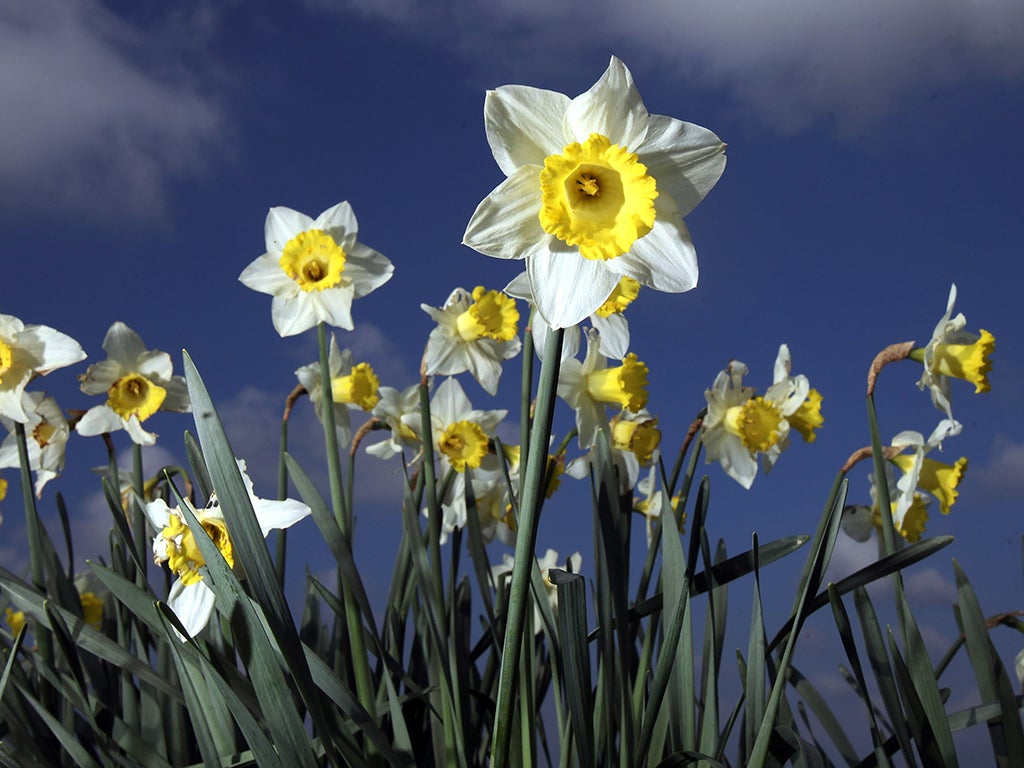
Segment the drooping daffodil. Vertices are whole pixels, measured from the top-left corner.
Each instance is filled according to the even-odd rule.
[[[66,446],[70,432],[68,423],[55,400],[41,392],[24,392],[23,397],[23,409],[29,418],[26,424],[26,444],[29,467],[35,474],[35,494],[39,498],[46,484],[60,474],[64,467]],[[0,416],[0,421],[11,432],[0,445],[0,468],[20,466],[20,460],[13,420],[6,416]]]
[[[946,311],[935,327],[932,338],[924,349],[913,350],[909,355],[923,363],[924,369],[918,385],[921,389],[928,388],[934,405],[952,420],[950,378],[960,378],[975,385],[975,393],[987,392],[990,388],[988,377],[991,367],[990,357],[995,347],[995,337],[983,328],[978,335],[965,330],[966,319],[962,312],[951,318],[958,291],[954,283],[950,290]]]
[[[0,414],[16,422],[27,423],[31,416],[24,410],[22,395],[26,386],[33,376],[43,376],[57,369],[71,365],[86,358],[86,353],[74,339],[49,327],[40,325],[26,325],[19,319],[13,316],[0,314]]]
[[[386,424],[391,431],[385,440],[367,446],[366,452],[382,459],[388,459],[402,452],[404,448],[420,446],[419,436],[406,422],[407,415],[410,424],[419,418],[419,384],[414,384],[400,392],[395,388],[383,386],[378,389],[379,401],[372,411],[373,416]]]
[[[298,334],[321,322],[349,330],[353,329],[351,306],[353,299],[365,296],[388,281],[393,273],[393,264],[377,251],[357,241],[358,229],[356,218],[348,202],[342,202],[322,212],[316,219],[287,207],[270,208],[265,225],[265,253],[248,265],[238,279],[249,288],[273,296],[271,312],[275,330],[283,337]]]
[[[940,446],[944,439],[957,435],[961,430],[961,423],[948,419],[942,419],[926,441],[920,433],[913,431],[904,431],[895,436],[890,443],[894,447],[912,449],[909,454],[902,453],[892,457],[891,462],[904,472],[896,483],[905,506],[917,491],[926,491],[938,500],[942,514],[948,514],[958,498],[958,487],[967,468],[967,458],[961,457],[953,465],[927,457],[929,452]]]
[[[162,498],[146,504],[145,511],[150,524],[157,532],[153,542],[154,561],[159,565],[165,563],[177,577],[171,586],[167,601],[189,635],[194,636],[205,628],[215,608],[215,594],[205,582],[201,568],[206,564],[184,515],[179,507],[169,507]],[[256,496],[244,460],[236,460],[257,519],[265,538],[271,530],[287,528],[309,515],[311,510],[307,505],[292,499],[278,501],[262,499]],[[190,508],[229,566],[234,567],[234,553],[230,535],[215,491],[202,509]]]
[[[599,334],[590,328],[587,332],[587,352],[583,363],[575,358],[563,360],[559,372],[557,394],[575,409],[579,443],[580,447],[585,449],[593,446],[598,430],[610,430],[610,425],[606,410],[608,405],[619,406],[620,410],[638,412],[648,403],[647,382],[648,367],[633,353],[628,353],[619,366],[609,367],[606,358],[600,353]]]
[[[332,404],[335,426],[341,447],[347,445],[351,437],[351,421],[349,409],[371,412],[380,402],[379,380],[369,363],[355,363],[353,353],[348,349],[340,350],[332,333],[329,344],[328,361],[331,389],[330,400]],[[314,407],[318,419],[323,423],[325,401],[319,361],[301,367],[295,371],[295,375],[306,390]]]
[[[681,292],[694,288],[698,275],[696,255],[683,217],[691,212],[718,180],[725,166],[724,143],[708,129],[668,117],[649,114],[624,63],[613,56],[607,69],[595,85],[577,97],[521,85],[507,85],[488,92],[484,104],[485,129],[495,160],[507,178],[480,203],[467,226],[463,243],[482,253],[496,258],[525,259],[530,289],[541,317],[553,328],[571,327],[600,308],[624,276],[660,291]]]
[[[79,378],[82,391],[88,395],[107,394],[107,402],[89,409],[76,424],[75,430],[85,437],[126,429],[135,444],[154,445],[157,435],[144,430],[141,424],[158,411],[183,413],[192,410],[184,377],[173,375],[173,365],[169,354],[156,350],[147,350],[140,336],[119,320],[111,326],[104,339],[103,348],[109,356],[106,360],[93,364]]]
[[[470,292],[456,287],[440,309],[422,303],[421,308],[434,319],[437,325],[430,333],[424,357],[424,370],[427,375],[453,375],[468,371],[490,395],[496,394],[503,361],[514,357],[521,350],[521,342],[517,334],[519,315],[514,299],[504,293],[477,286]]]

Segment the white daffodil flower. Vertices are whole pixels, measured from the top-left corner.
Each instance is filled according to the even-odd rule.
[[[467,468],[476,470],[489,455],[489,442],[501,420],[506,416],[508,410],[475,410],[456,379],[447,377],[434,393],[430,403],[432,439],[445,470],[450,467],[461,473]],[[403,415],[401,422],[423,440],[421,416],[418,412]]]
[[[265,233],[266,252],[248,265],[238,279],[252,290],[272,295],[272,319],[275,329],[282,337],[298,334],[321,322],[352,331],[351,306],[353,299],[365,296],[388,281],[393,274],[393,265],[385,256],[357,241],[358,227],[356,218],[349,203],[342,202],[323,212],[315,220],[307,215],[286,207],[271,207],[266,220]]]
[[[22,399],[23,410],[29,417],[26,426],[26,443],[29,466],[35,473],[34,491],[37,497],[41,497],[42,490],[49,481],[55,478],[63,471],[65,460],[65,451],[70,429],[62,411],[54,399],[39,392],[25,392]],[[0,421],[11,433],[0,445],[0,468],[21,466],[13,420],[6,416],[0,416]]]
[[[587,354],[582,364],[576,357],[564,360],[560,366],[557,392],[576,412],[576,422],[580,448],[590,448],[594,443],[599,429],[609,430],[606,404],[617,405],[623,410],[638,413],[647,404],[647,366],[638,360],[636,354],[630,353],[622,360],[622,365],[610,368],[604,356],[600,353],[599,334],[591,328],[587,333]]]
[[[158,565],[166,562],[169,568],[177,577],[171,586],[167,602],[191,637],[204,629],[213,613],[215,605],[215,593],[207,586],[199,569],[205,565],[205,561],[179,507],[169,507],[162,498],[146,504],[145,511],[150,524],[158,532],[153,541],[154,560]],[[247,474],[244,460],[236,460],[264,538],[271,530],[287,528],[310,514],[311,510],[307,505],[292,499],[278,501],[261,499],[254,494],[252,482]],[[189,505],[199,522],[230,566],[234,568],[234,554],[230,536],[215,492],[204,508],[196,510]]]
[[[843,510],[841,522],[842,529],[850,538],[861,543],[867,541],[875,528],[875,519],[873,507],[866,505],[846,505]]]
[[[928,509],[931,499],[911,488],[906,493],[893,478],[892,467],[886,465],[887,484],[890,494],[890,508],[895,529],[907,542],[914,543],[920,540],[929,518]],[[874,527],[881,528],[881,517],[876,478],[874,474],[869,474],[871,505]]]
[[[405,447],[418,447],[420,442],[417,432],[406,424],[407,415],[410,423],[419,418],[419,385],[415,384],[400,392],[395,388],[383,386],[378,389],[379,401],[372,411],[372,415],[385,423],[390,429],[390,435],[383,441],[367,446],[366,452],[382,459],[388,459],[402,452]]]
[[[646,476],[642,478],[636,483],[635,490],[643,498],[635,498],[633,502],[633,510],[644,515],[646,522],[647,543],[649,548],[653,540],[654,522],[662,517],[665,495],[658,487],[657,480],[658,473],[657,466],[653,465]],[[669,500],[668,512],[673,515],[680,515],[677,526],[680,536],[685,532],[686,511],[677,510],[681,495],[678,493]]]
[[[86,358],[86,353],[74,339],[49,327],[40,325],[24,325],[21,320],[13,316],[0,314],[0,414],[20,423],[27,423],[30,419],[23,406],[22,395],[27,384],[36,375],[46,375],[54,370],[71,365]]]
[[[926,457],[928,453],[941,445],[944,439],[958,435],[962,427],[961,423],[948,419],[942,419],[926,442],[919,432],[911,431],[901,432],[892,439],[891,446],[912,449],[911,454],[898,454],[890,460],[905,473],[896,482],[900,493],[900,503],[897,507],[897,513],[902,519],[918,490],[926,491],[939,501],[941,514],[948,514],[960,493],[957,488],[967,468],[967,459],[962,457],[952,465]]]
[[[125,429],[136,444],[153,445],[158,435],[143,430],[142,423],[158,411],[183,413],[192,410],[184,377],[172,375],[173,365],[169,354],[156,350],[147,350],[140,336],[122,322],[115,322],[107,332],[103,343],[108,359],[92,365],[79,378],[82,391],[88,395],[107,394],[107,402],[89,409],[76,425],[75,430],[83,436],[92,436]]]
[[[331,381],[331,393],[335,427],[338,434],[339,444],[343,447],[349,444],[351,436],[351,421],[348,409],[360,409],[370,413],[380,401],[378,378],[368,363],[355,364],[352,352],[347,349],[340,352],[333,334],[329,342],[328,365]],[[324,423],[324,399],[320,365],[318,361],[296,369],[295,375],[306,390],[314,407],[318,419]]]
[[[604,303],[588,319],[591,325],[599,333],[599,350],[603,356],[614,359],[624,359],[628,353],[630,337],[628,323],[623,313],[639,292],[640,284],[631,278],[623,276]],[[534,349],[542,360],[547,336],[551,328],[538,313],[532,319],[531,326],[534,342]],[[580,334],[578,325],[564,329],[561,360],[565,360],[576,356],[579,350]],[[527,275],[525,271],[511,281],[505,290],[509,294],[534,304]]]
[[[748,369],[742,362],[732,361],[727,369],[719,373],[711,389],[706,390],[707,412],[703,422],[702,435],[708,463],[718,461],[726,472],[744,487],[749,489],[757,473],[759,456],[765,472],[770,470],[781,453],[789,444],[788,438],[791,426],[799,430],[808,442],[814,441],[814,432],[823,422],[820,412],[821,395],[811,388],[806,376],[790,376],[790,359],[788,347],[783,344],[780,348],[775,367],[775,382],[763,396],[755,396],[753,388],[742,386],[742,380]]]
[[[549,571],[553,569],[559,569],[568,571],[572,573],[579,573],[582,563],[582,556],[578,551],[567,558],[564,566],[559,566],[559,557],[557,551],[548,548],[543,557],[536,559],[536,564],[541,574],[553,615],[557,618],[558,608],[557,586],[550,580]],[[494,583],[498,584],[501,579],[509,578],[514,564],[514,556],[504,553],[502,563],[493,565],[491,570]],[[541,611],[534,605],[534,620],[533,625],[535,634],[539,634],[543,628]]]
[[[957,294],[956,284],[952,284],[945,313],[936,326],[931,339],[925,348],[922,356],[914,359],[923,359],[924,369],[918,384],[920,389],[928,388],[934,405],[952,420],[950,385],[950,378],[960,378],[976,385],[975,393],[987,392],[990,388],[988,377],[991,367],[990,356],[995,346],[995,337],[983,328],[978,335],[965,331],[966,319],[962,312],[951,318]]]
[[[497,258],[523,259],[538,312],[552,328],[567,328],[595,312],[608,298],[623,275],[662,292],[684,292],[696,286],[698,272],[695,252],[684,219],[715,184],[725,167],[724,142],[703,127],[647,112],[626,66],[613,56],[605,73],[592,88],[574,99],[560,93],[519,85],[503,86],[487,93],[484,110],[485,130],[496,162],[508,178],[480,203],[468,224],[463,243],[484,254]]]
[[[477,286],[471,293],[457,287],[440,309],[421,303],[421,308],[439,324],[430,332],[424,357],[425,372],[429,375],[453,375],[468,371],[490,395],[496,394],[503,361],[514,357],[521,350],[521,342],[517,335],[519,315],[514,299],[499,291],[485,290],[483,286]]]

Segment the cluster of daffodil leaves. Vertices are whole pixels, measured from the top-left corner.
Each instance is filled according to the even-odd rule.
[[[697,286],[697,257],[684,219],[715,185],[725,168],[725,143],[704,127],[647,112],[625,64],[614,58],[592,88],[577,97],[515,84],[487,92],[484,110],[486,136],[505,179],[483,200],[468,222],[463,243],[484,255],[518,262],[524,268],[503,289],[456,286],[441,307],[421,305],[436,325],[427,339],[421,370],[430,389],[429,420],[422,418],[419,381],[403,389],[382,385],[369,363],[356,360],[330,336],[326,367],[317,362],[295,372],[322,422],[333,426],[339,447],[384,434],[364,450],[383,461],[398,457],[410,464],[432,455],[447,482],[442,486],[441,542],[467,524],[467,491],[471,490],[484,538],[514,544],[524,522],[518,518],[522,446],[503,446],[494,438],[507,410],[474,408],[456,376],[467,373],[495,395],[505,362],[532,348],[540,355],[558,397],[575,411],[575,428],[543,464],[543,495],[554,493],[563,475],[589,477],[599,435],[609,444],[623,494],[636,494],[635,508],[651,519],[663,509],[655,471],[661,437],[656,416],[648,410],[647,367],[630,349],[628,310],[646,288],[679,294]],[[188,389],[166,353],[146,349],[141,337],[120,321],[113,324],[102,344],[107,356],[79,376],[83,394],[107,398],[99,405],[67,415],[50,396],[27,388],[36,378],[82,361],[87,355],[75,340],[53,329],[0,314],[0,418],[11,433],[0,447],[0,467],[17,467],[24,460],[34,472],[36,495],[61,472],[70,433],[93,437],[124,429],[136,445],[152,445],[156,438],[144,425],[158,411],[189,412]],[[239,280],[249,288],[272,296],[272,323],[282,338],[325,326],[353,330],[352,302],[382,287],[394,272],[391,260],[359,240],[357,220],[349,203],[342,202],[313,217],[285,207],[271,208],[265,226],[266,252],[242,270]],[[760,394],[743,382],[748,367],[734,360],[712,380],[696,432],[706,456],[745,488],[779,459],[794,431],[810,443],[823,423],[821,395],[803,375],[792,375],[789,348],[779,347],[772,383]],[[952,316],[956,287],[928,345],[903,354],[924,364],[920,383],[945,416],[927,439],[913,430],[898,433],[887,448],[888,463],[903,471],[891,500],[893,525],[911,543],[921,537],[930,496],[948,513],[967,460],[945,465],[927,455],[962,429],[952,416],[950,378],[962,378],[986,392],[994,336],[966,332],[964,315]],[[146,505],[154,556],[175,574],[167,601],[189,634],[201,632],[212,615],[214,596],[199,571],[205,562],[180,509],[155,498]],[[307,505],[290,499],[270,501],[256,497],[241,457],[238,461],[263,532],[288,527],[310,513]],[[231,541],[215,492],[203,508],[191,511],[232,566]],[[847,508],[844,524],[851,536],[864,540],[881,520],[877,503]],[[496,576],[511,571],[522,552],[533,554],[533,539],[493,568]],[[367,412],[374,430],[353,434],[351,411]],[[561,559],[550,549],[537,563],[545,576]],[[547,432],[535,444],[552,446],[551,430],[540,419],[532,427]],[[572,572],[582,567],[578,552],[566,562]],[[7,622],[13,627],[25,617],[8,609]]]

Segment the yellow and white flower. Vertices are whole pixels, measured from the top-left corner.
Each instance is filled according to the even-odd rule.
[[[557,618],[558,608],[557,586],[550,580],[550,569],[556,569],[564,570],[574,573],[579,573],[582,563],[582,556],[578,551],[567,558],[564,565],[559,565],[559,556],[556,550],[548,548],[542,558],[536,558],[536,564],[540,572],[548,599],[553,615]],[[514,556],[504,553],[502,563],[494,565],[491,570],[494,583],[498,584],[502,579],[510,578],[514,562]],[[541,611],[534,605],[534,614],[533,625],[535,634],[541,633],[543,627]]]
[[[890,497],[890,508],[895,530],[910,544],[919,541],[925,530],[929,518],[928,510],[931,500],[913,488],[906,490],[893,480],[891,467],[886,466],[886,472]],[[874,527],[880,530],[882,523],[875,475],[870,473],[869,478],[871,485],[870,493],[872,502],[871,510]]]
[[[724,144],[712,132],[695,125],[648,112],[624,63],[612,56],[608,69],[594,86],[574,99],[560,93],[519,85],[503,86],[487,93],[484,110],[486,134],[496,162],[508,178],[478,206],[467,227],[463,243],[482,253],[496,258],[525,259],[530,288],[541,316],[554,328],[571,327],[593,313],[606,301],[623,275],[660,291],[681,292],[692,289],[698,281],[696,255],[683,219],[716,183],[725,166]]]
[[[74,339],[49,327],[40,325],[24,325],[21,320],[13,316],[0,314],[0,414],[20,423],[26,423],[31,419],[23,407],[22,395],[27,384],[36,375],[46,375],[54,370],[71,365],[86,358],[86,353]]]
[[[941,514],[948,514],[958,498],[958,486],[967,468],[967,459],[962,457],[953,464],[944,463],[927,457],[927,453],[940,446],[944,439],[957,435],[961,430],[961,423],[948,419],[942,419],[926,442],[920,433],[913,431],[904,431],[895,436],[890,444],[894,447],[913,449],[911,453],[895,455],[890,461],[904,472],[897,482],[903,502],[901,508],[909,505],[914,493],[924,491],[935,497],[939,502]]]
[[[774,367],[774,384],[766,393],[765,400],[774,403],[785,418],[791,430],[795,429],[808,444],[816,439],[816,431],[825,423],[821,412],[822,395],[818,391],[810,387],[807,377],[803,375],[791,376],[791,358],[788,345],[781,343]],[[762,457],[762,465],[767,473],[779,456],[789,445],[788,434],[765,451]]]
[[[54,399],[40,392],[25,392],[22,399],[23,410],[30,417],[26,424],[26,443],[29,466],[35,473],[35,493],[39,498],[46,484],[60,474],[64,467],[66,446],[70,433],[70,429],[62,411]],[[20,466],[20,461],[13,420],[5,416],[0,416],[0,420],[11,433],[0,445],[0,468]]]
[[[189,412],[191,407],[184,377],[173,375],[173,365],[169,354],[156,350],[147,350],[140,336],[122,322],[115,322],[107,332],[103,343],[108,359],[92,365],[79,378],[82,391],[88,395],[107,394],[107,402],[89,409],[76,425],[75,430],[83,436],[92,436],[125,429],[136,444],[153,445],[158,435],[143,430],[142,423],[158,411]]]
[[[351,435],[351,423],[349,409],[371,412],[380,402],[378,378],[368,363],[355,364],[352,352],[347,349],[340,352],[333,334],[329,343],[328,366],[331,379],[331,399],[336,429],[340,446],[348,445]],[[324,421],[324,399],[320,363],[314,362],[296,370],[295,374],[309,396],[319,420]]]
[[[610,430],[606,405],[618,405],[621,410],[637,413],[647,404],[647,366],[632,353],[627,354],[620,366],[608,367],[606,358],[600,353],[599,334],[590,328],[587,332],[587,352],[583,363],[574,357],[563,361],[559,373],[557,394],[576,410],[576,421],[580,447],[585,449],[593,445],[599,429]]]
[[[388,459],[397,454],[401,454],[405,447],[417,447],[421,444],[417,433],[406,422],[406,416],[410,424],[419,418],[420,411],[419,400],[419,384],[414,384],[400,392],[395,388],[383,386],[378,389],[379,401],[372,411],[372,415],[385,423],[390,429],[390,435],[383,441],[367,446],[366,452],[382,459]]]
[[[518,332],[519,313],[513,298],[501,292],[476,286],[471,293],[457,287],[440,309],[421,303],[421,308],[439,324],[430,332],[424,357],[425,372],[429,375],[452,375],[469,371],[489,394],[496,394],[503,361],[517,355],[522,347]]]
[[[936,326],[932,338],[922,352],[916,350],[910,355],[924,363],[924,370],[918,384],[921,389],[929,388],[933,404],[940,410],[944,411],[949,419],[953,418],[951,409],[950,378],[961,378],[975,385],[975,393],[987,392],[990,388],[988,377],[991,367],[990,357],[995,347],[995,337],[984,329],[980,330],[980,335],[965,331],[966,319],[962,312],[951,318],[957,294],[956,284],[952,284],[945,313]]]
[[[283,337],[298,334],[321,322],[352,331],[351,306],[353,299],[365,296],[389,280],[393,272],[393,265],[384,255],[357,241],[358,225],[349,202],[342,202],[321,213],[315,220],[307,215],[286,207],[271,207],[265,223],[266,252],[247,266],[238,279],[253,290],[272,295],[272,320],[276,331]]]
[[[162,498],[147,503],[145,509],[148,520],[157,533],[153,541],[154,560],[158,565],[165,563],[177,577],[171,586],[167,603],[177,616],[190,636],[195,636],[206,626],[214,610],[215,594],[207,585],[200,570],[206,563],[179,507],[169,507]],[[292,499],[277,501],[261,499],[254,494],[252,482],[246,472],[244,460],[236,460],[262,532],[265,538],[271,530],[287,528],[310,514],[310,507]],[[234,554],[231,539],[215,492],[204,508],[192,511],[207,534],[224,557],[229,566],[234,567]]]

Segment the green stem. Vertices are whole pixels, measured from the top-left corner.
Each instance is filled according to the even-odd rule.
[[[144,564],[148,562],[150,549],[147,537],[145,512],[139,503],[132,500],[129,505],[134,536],[134,544],[138,562]],[[132,486],[135,493],[132,498],[143,498],[144,488],[143,466],[141,445],[133,442],[132,447],[133,470],[132,481]],[[147,580],[144,566],[138,570],[136,577],[136,584],[145,589]]]
[[[535,309],[531,307],[530,316],[524,335],[522,354],[522,367],[520,417],[520,472],[524,471],[527,464],[528,456],[529,428],[531,419],[530,409],[532,398],[533,360],[534,347],[531,327],[536,317]]]
[[[345,504],[338,440],[334,416],[329,359],[328,335],[324,322],[317,326],[322,395],[322,409],[332,508],[341,533],[352,547],[351,512]],[[345,605],[346,623],[352,655],[352,665],[356,680],[356,689],[360,703],[372,716],[376,711],[376,699],[369,666],[362,623],[358,606],[346,582],[342,580],[342,597]]]
[[[491,757],[491,768],[503,767],[507,763],[519,659],[522,646],[526,613],[529,602],[530,573],[535,566],[535,551],[540,509],[544,496],[544,481],[547,462],[536,460],[527,462],[520,500],[520,515],[513,568],[510,581],[508,615],[502,653]],[[534,456],[546,456],[550,436],[564,329],[556,329],[548,335],[542,362],[537,403],[529,443],[529,452]]]
[[[287,496],[287,488],[288,478],[285,457],[288,447],[288,419],[286,415],[282,420],[280,432],[280,443],[278,473],[277,498],[284,501]],[[287,529],[280,529],[276,532],[275,545],[275,562],[279,583],[283,590],[285,581],[287,542]]]

